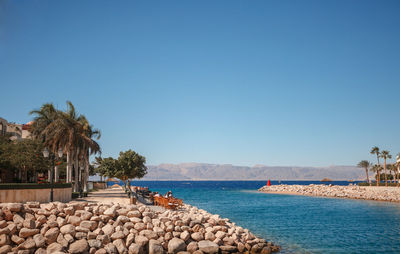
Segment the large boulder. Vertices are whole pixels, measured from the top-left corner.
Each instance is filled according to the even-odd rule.
[[[67,224],[65,225],[60,228],[60,232],[65,235],[65,234],[69,234],[73,236],[74,236],[76,232],[75,230],[75,226],[74,226],[71,224]]]
[[[42,234],[37,234],[33,236],[33,240],[35,241],[36,247],[40,248],[44,246],[46,242],[45,243],[45,239]]]
[[[104,245],[104,249],[108,252],[106,253],[118,253],[118,251],[116,247],[113,243],[110,243],[105,246]]]
[[[25,239],[13,234],[11,237],[11,241],[18,245],[22,243],[24,240]],[[3,244],[2,243],[2,236],[6,237],[8,235],[0,235],[0,246],[5,245]],[[43,237],[41,234],[40,235]]]
[[[50,244],[56,241],[59,233],[60,232],[58,228],[52,228],[50,229],[46,232],[44,236],[46,240],[46,243],[49,244]]]
[[[89,248],[87,241],[84,239],[80,239],[82,240],[78,240],[72,243],[69,248],[69,253],[83,253],[88,251],[88,246]]]
[[[198,250],[198,243],[196,242],[190,242],[187,246],[187,251],[191,253],[196,252],[194,251]]]
[[[81,222],[82,221],[80,217],[76,216],[70,216],[68,220],[68,223],[73,225],[75,226],[79,226]]]
[[[56,242],[55,242],[51,244],[47,247],[46,252],[48,253],[46,254],[50,254],[62,251],[63,249],[62,245]]]
[[[126,238],[125,237],[125,236],[123,232],[122,231],[118,231],[114,233],[111,235],[111,239],[113,240]]]
[[[120,239],[117,239],[113,241],[113,243],[116,247],[118,251],[118,253],[126,253],[128,252],[128,248],[127,250],[124,240]]]
[[[143,254],[145,253],[142,246],[135,243],[132,243],[129,247],[129,253],[132,254]]]
[[[129,211],[127,215],[129,218],[136,217],[136,218],[140,218],[142,215],[139,211],[135,210],[133,211]]]
[[[111,207],[109,208],[106,210],[105,210],[103,214],[108,216],[112,217],[116,216],[116,209],[115,207]]]
[[[182,239],[176,238],[174,238],[170,240],[168,244],[168,253],[177,253],[181,251],[185,251],[186,249],[186,244]]]
[[[0,237],[0,247],[6,245],[10,244],[10,239],[8,235],[6,234],[1,234]],[[24,241],[21,237],[22,241],[19,243],[22,243]]]
[[[27,250],[35,248],[36,245],[34,240],[32,240],[34,239],[30,237],[27,239],[17,247],[20,249],[22,249]]]
[[[139,235],[135,237],[135,243],[140,246],[144,246],[148,243],[149,239],[141,235]]]
[[[114,233],[115,229],[113,225],[109,224],[105,225],[102,229],[102,231],[103,231],[105,235],[112,235]]]
[[[39,229],[32,229],[22,228],[19,233],[19,237],[26,238],[30,236],[32,236],[39,233]]]
[[[14,212],[19,212],[23,209],[23,205],[20,203],[9,203],[9,205],[8,203],[6,207],[9,211]]]
[[[186,242],[186,241],[190,239],[190,233],[187,231],[185,231],[181,233],[180,236],[181,239]]]
[[[86,220],[85,221],[81,221],[80,226],[80,227],[85,228],[86,228],[92,231],[96,229],[97,225],[98,224],[94,221],[90,221]]]
[[[0,254],[5,254],[11,252],[12,247],[9,245],[5,245],[1,247],[0,248]]]
[[[163,248],[159,241],[151,239],[149,242],[149,254],[162,254],[164,253],[164,249]]]
[[[103,243],[99,240],[93,239],[89,240],[88,239],[88,243],[91,248],[95,248],[97,249],[101,248],[102,244]]]
[[[203,234],[199,232],[194,232],[196,233],[191,234],[191,238],[196,241],[199,241],[204,240]]]
[[[203,240],[199,242],[198,241],[198,246],[199,250],[205,253],[218,253],[219,247],[217,244],[208,240]]]

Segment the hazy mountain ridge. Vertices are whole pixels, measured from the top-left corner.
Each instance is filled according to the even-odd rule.
[[[148,166],[148,173],[142,180],[263,180],[267,179],[276,180],[320,180],[324,178],[329,178],[333,180],[361,180],[365,179],[365,170],[352,166],[341,166],[319,167],[276,166],[256,165],[252,167],[242,166],[236,166],[229,164],[186,163],[179,164],[161,164],[157,166]]]

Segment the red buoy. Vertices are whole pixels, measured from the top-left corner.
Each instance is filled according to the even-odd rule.
[[[268,180],[267,185],[267,186],[271,186],[271,184],[270,180]]]

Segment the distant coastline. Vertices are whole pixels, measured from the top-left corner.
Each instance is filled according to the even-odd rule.
[[[147,174],[143,180],[164,181],[235,181],[239,180],[252,181],[266,180],[287,181],[320,181],[321,179],[328,178],[334,181],[346,181],[350,180],[361,181],[365,179],[365,171],[355,166],[340,166],[318,167],[286,166],[271,166],[257,165],[252,167],[248,166],[238,166],[226,164],[192,163],[181,163],[179,164],[171,164],[149,165]]]

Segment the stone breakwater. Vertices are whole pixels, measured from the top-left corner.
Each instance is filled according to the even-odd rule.
[[[316,196],[327,197],[341,198],[360,199],[381,201],[400,202],[400,188],[392,187],[372,187],[374,186],[367,187],[353,186],[355,185],[345,186],[323,185],[316,185],[312,184],[310,185],[280,185],[264,186],[258,190],[267,193],[293,194],[298,195]]]
[[[193,253],[197,254],[206,253],[268,253],[279,251],[279,247],[262,239],[255,237],[252,233],[217,215],[213,215],[201,209],[185,204],[182,209],[174,211],[168,210],[161,212],[154,211],[145,205],[128,205],[79,202],[61,203],[57,202],[42,204],[35,202],[29,202],[25,204],[17,203],[0,203],[0,254],[7,253],[15,253],[19,254],[30,253],[40,254],[61,253],[88,253],[92,254],[121,253]]]

